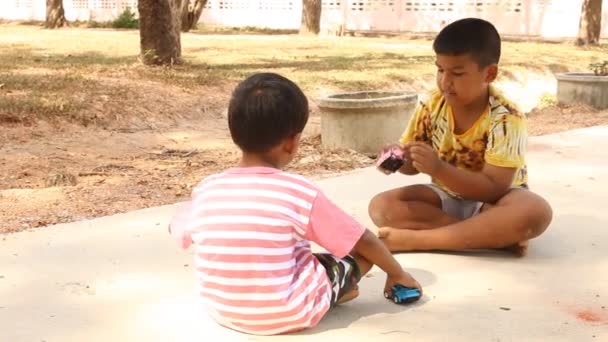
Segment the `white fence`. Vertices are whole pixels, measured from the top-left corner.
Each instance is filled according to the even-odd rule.
[[[112,20],[118,16],[125,8],[130,7],[136,12],[137,10],[137,0],[63,0],[66,17],[67,21],[84,21],[93,20],[102,22]],[[0,19],[15,20],[45,20],[46,12],[46,0],[0,0]]]
[[[546,37],[550,38],[573,37],[577,35],[582,0],[323,0],[322,29],[332,31],[341,26],[348,31],[421,32],[437,32],[447,23],[463,17],[478,17],[492,21],[502,34]],[[234,27],[261,27],[279,29],[296,29],[300,27],[302,0],[209,0],[200,22],[207,24]],[[103,21],[112,20],[127,7],[137,10],[137,0],[64,0],[64,7],[68,21],[78,20],[85,21],[90,20]],[[45,20],[45,0],[0,0],[0,18],[12,20]],[[608,38],[608,4],[604,4],[602,36]]]

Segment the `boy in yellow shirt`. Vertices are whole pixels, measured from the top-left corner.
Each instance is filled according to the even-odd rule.
[[[399,171],[407,176],[421,172],[431,176],[432,184],[413,185],[384,192],[374,197],[369,206],[370,217],[379,228],[379,236],[391,251],[486,249],[506,248],[522,256],[527,252],[528,240],[538,236],[545,231],[552,219],[552,209],[544,199],[528,190],[525,157],[527,134],[525,117],[491,83],[496,79],[501,47],[500,36],[492,24],[481,19],[469,18],[450,23],[438,35],[432,45],[436,54],[437,76],[437,90],[420,103],[396,148],[402,149],[406,161]]]

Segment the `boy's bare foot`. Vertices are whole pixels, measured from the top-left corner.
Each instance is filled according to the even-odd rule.
[[[357,285],[355,285],[355,287],[345,294],[344,295],[343,297],[338,300],[336,304],[342,304],[352,300],[359,296],[359,289]]]
[[[387,227],[378,228],[378,237],[391,252],[405,252],[425,249],[419,244],[416,244],[416,241],[420,242],[419,231],[415,231],[406,229],[399,229]],[[520,257],[527,255],[528,245],[528,241],[524,241],[512,245],[497,249],[506,251]]]
[[[522,257],[526,255],[528,250],[529,245],[529,241],[523,241],[503,248],[503,250],[514,254],[517,256]]]

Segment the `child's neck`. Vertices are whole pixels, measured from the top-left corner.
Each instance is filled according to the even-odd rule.
[[[279,169],[281,168],[279,164],[275,159],[267,155],[243,152],[242,157],[240,161],[238,166],[243,168],[248,167],[269,167]]]
[[[469,128],[473,126],[474,124],[485,111],[488,105],[489,99],[489,89],[486,89],[485,93],[472,102],[468,104],[461,106],[452,106],[452,111],[454,119],[454,132],[458,134],[466,132]]]

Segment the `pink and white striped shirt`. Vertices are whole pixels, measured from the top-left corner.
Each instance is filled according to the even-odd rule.
[[[349,253],[365,231],[364,227],[326,198],[319,189],[302,177],[271,168],[235,168],[205,179],[193,190],[192,199],[171,221],[171,232],[184,249],[193,243],[196,247],[195,261],[199,290],[209,313],[218,323],[234,330],[257,335],[271,335],[295,331],[315,326],[330,308],[331,288],[325,269],[312,254],[309,241],[313,241],[338,257],[343,257]]]

